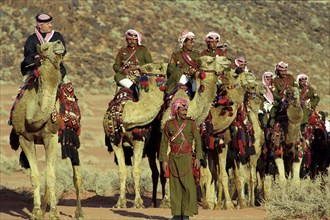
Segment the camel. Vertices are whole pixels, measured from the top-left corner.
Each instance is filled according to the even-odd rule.
[[[244,91],[243,87],[255,81],[255,77],[252,73],[239,74],[238,76],[232,71],[228,71],[230,72],[225,72],[224,78],[222,79],[223,83],[222,88],[227,91],[227,97],[233,102],[231,114],[228,110],[223,116],[221,113],[223,108],[219,106],[215,108],[211,108],[210,112],[212,116],[212,121],[214,133],[215,138],[219,133],[223,133],[223,139],[224,143],[230,143],[230,133],[228,129],[236,117],[236,115],[240,105],[244,102]],[[214,209],[220,209],[221,205],[222,197],[222,190],[224,190],[225,199],[226,199],[225,207],[228,209],[235,209],[231,199],[228,188],[228,175],[226,171],[226,162],[228,147],[228,145],[226,144],[222,151],[219,155],[219,167],[218,172],[218,196],[217,203]],[[205,183],[206,192],[202,191],[203,197],[203,207],[206,208],[213,209],[215,199],[213,198],[215,194],[214,188],[214,184],[211,185],[211,173],[208,168],[206,169],[202,169],[202,173],[201,178],[206,178],[206,185]],[[237,174],[237,180],[239,175]]]
[[[287,109],[287,113],[288,121],[287,128],[285,134],[284,146],[283,151],[283,157],[280,157],[275,160],[278,169],[279,175],[279,180],[284,181],[286,176],[291,175],[294,182],[299,182],[300,178],[300,168],[302,160],[298,155],[299,151],[301,152],[303,146],[300,142],[301,135],[300,131],[300,127],[303,116],[303,111],[300,105],[300,95],[298,90],[296,87],[292,87],[291,90],[286,90],[286,96],[289,105]]]
[[[179,89],[172,99],[170,106],[171,106],[173,101],[177,98],[184,98],[188,100],[189,109],[188,107],[187,117],[193,118],[198,125],[202,123],[205,119],[211,107],[211,103],[212,103],[216,94],[218,78],[218,74],[223,72],[230,67],[230,62],[227,57],[221,56],[212,57],[208,56],[204,56],[199,58],[197,62],[199,67],[199,72],[205,74],[206,76],[203,80],[199,77],[196,81],[197,89],[203,84],[204,88],[205,88],[203,92],[197,91],[195,95],[191,101],[187,94],[183,89]],[[166,122],[171,118],[170,113],[169,107],[165,112],[162,119],[161,124],[161,128],[163,128]]]
[[[264,133],[260,125],[258,117],[258,113],[260,106],[264,99],[263,95],[266,93],[266,89],[262,83],[253,83],[244,88],[247,92],[248,96],[248,117],[250,118],[254,132],[254,136],[255,140],[254,144],[256,153],[250,156],[250,159],[248,163],[248,172],[250,181],[248,185],[248,199],[250,208],[255,206],[255,189],[257,181],[257,174],[256,172],[257,162],[261,154],[262,147],[265,141],[264,137]]]
[[[157,84],[157,80],[160,78],[164,79],[166,76],[167,64],[152,64],[147,64],[141,67],[142,76],[148,77],[149,91],[141,90],[139,102],[134,102],[128,99],[125,103],[122,114],[122,137],[118,143],[111,142],[114,151],[118,161],[120,184],[120,196],[114,208],[126,208],[126,194],[125,196],[126,189],[127,169],[125,163],[123,146],[123,142],[126,142],[133,147],[133,174],[135,191],[134,208],[144,208],[143,201],[140,194],[140,178],[142,157],[145,141],[144,137],[138,140],[133,137],[133,130],[150,124],[155,118],[159,112],[163,103],[164,93]],[[109,139],[114,135],[109,130],[113,125],[114,121],[109,108],[104,116],[103,125],[107,138]]]
[[[327,113],[321,111],[317,112],[316,111],[312,113],[309,122],[305,129],[305,135],[309,142],[310,152],[311,156],[310,167],[310,179],[314,179],[318,174],[325,175],[328,173],[327,169],[330,163],[330,134],[326,126],[327,121],[326,117]]]
[[[300,170],[302,159],[302,154],[306,145],[306,143],[300,132],[300,127],[301,121],[303,117],[303,111],[300,105],[300,97],[299,92],[297,88],[294,87],[287,90],[285,94],[285,98],[288,106],[286,110],[287,120],[287,126],[285,120],[281,123],[275,123],[273,131],[272,140],[269,144],[275,148],[275,162],[277,170],[277,174],[276,178],[283,186],[286,182],[286,178],[291,177],[294,183],[298,184],[300,180]],[[268,197],[268,191],[271,187],[272,181],[272,176],[268,174],[265,175],[261,173],[264,177],[263,182],[263,187],[266,200]],[[267,149],[271,151],[274,151],[274,149]],[[280,130],[281,126],[284,131]]]
[[[56,179],[54,169],[56,158],[56,154],[58,147],[58,139],[57,135],[59,124],[57,118],[58,106],[55,107],[57,89],[61,81],[60,64],[64,50],[63,44],[59,41],[46,43],[38,46],[38,50],[44,57],[42,64],[38,69],[39,75],[36,81],[29,85],[20,101],[17,104],[13,112],[12,124],[15,131],[19,138],[19,144],[25,154],[31,169],[31,181],[34,193],[34,197],[33,210],[29,219],[44,219],[44,214],[41,206],[40,185],[41,187],[40,175],[37,164],[36,148],[35,144],[43,144],[46,152],[46,187],[45,198],[42,205],[45,209],[49,194],[50,212],[50,219],[59,219],[59,214],[57,208],[57,200],[55,194]]]

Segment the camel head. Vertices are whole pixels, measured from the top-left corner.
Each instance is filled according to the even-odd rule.
[[[165,75],[166,77],[167,68],[168,64],[166,63],[149,63],[142,66],[141,67],[141,73],[144,74],[148,74]]]
[[[254,74],[250,72],[242,72],[242,73],[238,75],[238,77],[240,81],[242,86],[245,86],[255,82],[256,78]]]
[[[65,48],[61,41],[59,40],[58,40],[54,42],[47,42],[41,45],[38,45],[37,48],[39,54],[44,58],[42,62],[49,61],[51,62],[56,69],[58,69],[60,68],[60,64],[62,61],[62,56],[65,50]]]
[[[252,110],[256,112],[258,112],[259,107],[263,101],[264,99],[263,95],[267,93],[266,87],[265,87],[263,83],[254,81],[256,82],[251,83],[248,85],[243,87],[249,100],[249,104]]]
[[[263,83],[255,81],[251,83],[245,86],[244,85],[244,90],[248,93],[254,94],[259,97],[262,98],[264,94],[268,93],[267,92],[266,88]]]
[[[298,88],[294,87],[289,87],[288,89],[284,91],[285,97],[286,99],[291,100],[295,100],[300,98],[300,96]]]
[[[218,74],[222,73],[225,71],[229,70],[230,68],[231,63],[229,59],[224,56],[218,56],[214,57],[208,56],[201,56],[197,61],[197,63],[200,69],[203,70],[213,70]]]

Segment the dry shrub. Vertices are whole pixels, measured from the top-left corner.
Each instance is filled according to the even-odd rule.
[[[17,157],[9,157],[9,158],[2,154],[0,154],[0,172],[2,173],[11,174],[15,172],[23,170],[19,164],[18,159]]]
[[[287,181],[286,185],[277,182],[273,182],[272,186],[269,193],[269,198],[262,202],[267,212],[267,219],[329,219],[330,215],[330,190],[330,180],[329,176],[318,176],[315,180],[305,179],[301,180],[299,185],[295,184],[291,179]]]

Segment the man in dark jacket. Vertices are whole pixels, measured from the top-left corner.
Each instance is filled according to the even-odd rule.
[[[38,54],[37,45],[40,45],[46,42],[52,42],[60,40],[65,48],[65,44],[63,36],[59,32],[52,30],[52,23],[53,19],[51,15],[47,14],[40,14],[36,16],[36,22],[35,33],[29,36],[25,43],[24,48],[24,59],[21,64],[21,72],[24,77],[29,72],[34,73],[33,69],[34,70],[38,68],[41,64],[42,57]],[[61,70],[62,78],[66,75],[66,70],[62,62],[60,66]],[[67,53],[65,49],[63,56]]]

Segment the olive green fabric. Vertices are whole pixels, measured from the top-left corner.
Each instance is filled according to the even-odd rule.
[[[217,48],[218,49],[213,50],[211,49],[207,49],[201,52],[200,55],[201,56],[207,56],[216,57],[217,55],[220,56],[225,56],[224,52],[221,50]]]
[[[306,91],[304,91],[304,88],[306,87],[299,86],[298,88],[300,92],[303,111],[303,119],[301,123],[301,124],[305,124],[309,122],[308,121],[311,115],[313,110],[318,104],[320,100],[320,99],[315,90],[310,86],[306,88]],[[306,102],[310,102],[309,106],[306,106]]]
[[[281,93],[281,91],[282,91],[286,81],[287,81],[287,88],[290,87],[296,87],[295,81],[292,75],[288,74],[286,74],[284,78],[277,76],[274,78],[273,83],[275,88],[273,92],[274,100],[278,102],[278,103],[282,103],[281,102],[284,97],[284,92]]]
[[[264,113],[260,114],[259,118],[262,128],[266,128],[273,127],[275,123],[276,109],[274,106],[270,109],[270,111],[265,109],[264,107],[264,103],[267,102],[269,103],[268,100],[267,101],[265,97],[263,102],[261,102],[259,109]]]
[[[191,216],[198,213],[197,200],[196,186],[192,171],[192,155],[189,153],[177,153],[169,152],[169,165],[171,170],[170,181],[171,210],[172,215],[182,215]],[[182,132],[189,143],[195,142],[196,159],[200,160],[203,159],[201,144],[201,140],[199,132],[193,120],[188,119],[187,124]],[[161,141],[159,159],[161,162],[166,161],[167,155],[168,145],[170,141],[169,136],[176,134],[177,129],[174,127],[173,122],[169,121],[166,124],[162,133],[162,137]],[[172,143],[181,144],[183,140],[179,134]],[[179,127],[183,124],[183,120],[179,119],[171,119],[176,120]]]
[[[123,74],[121,70],[122,70],[123,62],[127,61],[128,58],[134,50],[128,47],[122,47],[117,54],[113,68],[116,73],[115,74],[115,80],[118,84],[121,80],[126,78],[125,74]],[[149,50],[145,46],[141,45],[138,45],[135,53],[128,61],[134,63],[136,57],[136,61],[138,61],[138,65],[142,66],[145,64],[152,63],[153,61]]]
[[[166,92],[167,94],[171,92],[179,82],[180,79],[182,75],[181,68],[187,68],[191,66],[187,63],[186,63],[181,53],[183,50],[195,63],[199,57],[199,53],[195,50],[189,51],[184,47],[183,48],[176,51],[172,53],[169,65],[168,66],[167,75],[168,79],[167,81]]]

